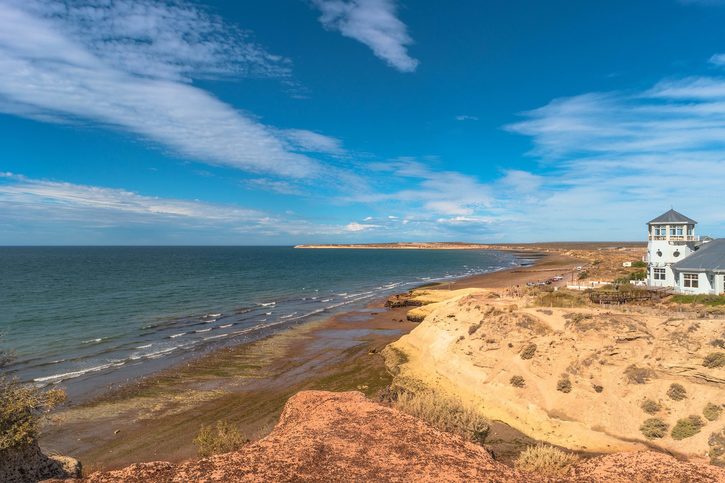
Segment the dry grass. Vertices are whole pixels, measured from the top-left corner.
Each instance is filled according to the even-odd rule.
[[[655,374],[653,370],[646,368],[641,368],[634,365],[631,365],[625,369],[624,373],[627,378],[629,384],[646,384]]]
[[[703,414],[707,420],[712,421],[717,420],[720,416],[722,412],[722,406],[711,403],[708,403],[703,410]]]
[[[669,426],[662,419],[658,418],[651,418],[644,421],[640,428],[643,435],[649,439],[656,439],[663,438],[667,433]]]
[[[572,453],[568,453],[550,445],[538,444],[539,445],[527,447],[519,456],[515,463],[516,468],[523,471],[535,473],[547,477],[559,477],[564,476],[570,472],[573,466],[575,466],[581,459]]]
[[[23,447],[34,443],[37,438],[40,421],[40,415],[44,412],[61,403],[66,399],[65,393],[61,390],[42,391],[32,386],[22,385],[12,379],[0,378],[0,452],[10,449]]]
[[[704,359],[702,365],[708,368],[719,368],[725,366],[725,352],[715,352],[707,355]]]
[[[672,383],[666,394],[671,399],[675,401],[681,401],[687,397],[687,393],[683,385],[676,383]]]
[[[464,406],[459,400],[443,396],[429,390],[423,390],[418,392],[399,392],[397,398],[393,404],[397,409],[425,421],[434,427],[440,430],[460,435],[466,439],[483,445],[489,430],[488,421],[475,409]]]
[[[676,440],[681,440],[695,435],[700,432],[700,429],[706,424],[699,415],[692,415],[685,418],[679,419],[673,428],[671,434],[672,438]]]
[[[515,375],[510,378],[510,384],[515,387],[520,388],[526,387],[525,386],[525,381],[523,377],[519,375]]]
[[[525,360],[533,358],[535,354],[537,349],[537,345],[533,343],[531,343],[522,349],[520,353],[520,357]]]
[[[572,391],[572,386],[571,381],[567,378],[561,378],[557,383],[557,390],[564,393],[568,393]]]
[[[650,399],[646,399],[641,405],[642,410],[648,414],[655,414],[661,410],[663,406],[657,402]]]
[[[197,446],[197,451],[200,457],[208,457],[217,454],[227,453],[241,449],[249,440],[240,432],[238,428],[227,421],[217,421],[216,426],[210,426],[202,425],[193,443]]]

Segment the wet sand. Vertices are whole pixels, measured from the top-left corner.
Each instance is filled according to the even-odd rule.
[[[382,301],[376,301],[365,309],[343,313],[322,321],[304,324],[258,341],[219,350],[114,391],[97,400],[52,414],[40,438],[44,450],[77,457],[88,471],[118,468],[134,463],[161,460],[176,462],[197,456],[193,441],[201,425],[227,420],[238,426],[249,439],[257,439],[272,429],[287,398],[301,390],[316,389],[336,391],[358,390],[375,400],[392,379],[379,352],[384,347],[417,326],[404,318],[408,308],[385,309]],[[454,289],[468,287],[494,288],[511,287],[565,273],[581,262],[551,253],[538,260],[535,265],[471,277],[443,285]],[[523,435],[502,424],[494,425],[490,438],[497,453],[507,453],[514,446],[529,442]]]

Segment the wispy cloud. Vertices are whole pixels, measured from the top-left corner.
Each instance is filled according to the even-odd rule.
[[[460,121],[477,121],[480,119],[476,116],[468,115],[457,115],[456,117],[455,115],[455,120]]]
[[[396,69],[403,72],[412,72],[416,70],[419,62],[408,54],[408,48],[413,42],[407,31],[407,27],[397,16],[397,6],[395,0],[312,0],[312,2],[322,13],[320,21],[326,29],[339,31],[342,35],[356,40],[368,46],[376,56],[383,60]]]
[[[35,179],[7,172],[0,172],[0,227],[0,244],[17,243],[86,243],[90,241],[138,243],[135,233],[154,232],[148,242],[199,243],[244,243],[274,240],[289,242],[290,236],[298,239],[326,236],[334,237],[345,236],[352,231],[345,224],[307,220],[289,212],[281,215],[235,205],[146,195],[122,189],[78,184],[59,181]]]
[[[169,3],[146,0],[90,1],[79,3],[61,3],[48,0],[0,0],[0,112],[53,122],[90,122],[123,130],[139,135],[168,150],[201,162],[292,177],[312,177],[322,170],[320,162],[308,156],[306,152],[341,148],[334,140],[312,132],[298,129],[284,134],[192,85],[193,79],[250,76],[286,77],[289,72],[289,61],[267,52],[249,39],[249,35],[196,7],[181,1]],[[291,144],[289,133],[299,142]]]

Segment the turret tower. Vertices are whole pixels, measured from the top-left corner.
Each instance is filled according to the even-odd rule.
[[[698,239],[695,235],[695,226],[697,222],[672,209],[648,222],[648,251],[647,255],[648,269],[648,285],[653,286],[664,286],[673,287],[677,285],[671,265],[679,261],[693,253]]]

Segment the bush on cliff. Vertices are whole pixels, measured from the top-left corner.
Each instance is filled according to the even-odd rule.
[[[62,390],[56,389],[48,391],[42,391],[32,386],[22,384],[11,378],[0,376],[0,460],[4,451],[26,448],[36,443],[41,414],[63,402],[66,396]],[[9,354],[0,350],[0,369],[10,361]]]
[[[557,383],[557,390],[564,393],[569,393],[572,389],[572,385],[570,380],[566,377],[562,377]]]
[[[217,454],[227,453],[241,449],[249,440],[240,432],[238,428],[227,421],[217,421],[216,425],[211,426],[202,425],[193,443],[197,446],[197,451],[200,457],[208,457]]]
[[[707,420],[711,421],[715,421],[720,417],[722,410],[722,406],[711,403],[708,403],[703,410],[703,414]]]
[[[521,350],[520,355],[521,359],[527,360],[533,358],[535,354],[537,349],[537,345],[533,343],[531,343],[525,347]]]
[[[642,425],[640,426],[640,430],[645,437],[649,439],[656,439],[663,438],[667,433],[669,426],[662,419],[658,418],[651,418],[644,421]]]
[[[444,396],[429,390],[423,390],[418,392],[400,391],[393,404],[397,409],[425,421],[437,429],[459,435],[470,441],[480,444],[484,443],[489,430],[488,421],[477,411],[473,408],[465,406],[459,400]]]
[[[580,461],[579,457],[571,453],[568,453],[550,445],[538,444],[539,445],[527,447],[519,456],[515,462],[516,468],[523,471],[535,473],[545,477],[559,477],[564,476],[570,472],[571,468]]]
[[[518,375],[515,375],[510,378],[510,384],[515,387],[520,388],[526,387],[525,386],[525,380],[522,376]]]
[[[673,428],[671,434],[672,438],[676,440],[681,440],[695,435],[700,432],[700,429],[706,424],[699,415],[692,415],[685,418],[679,419]]]
[[[642,410],[648,414],[655,414],[661,410],[663,406],[657,402],[650,399],[646,399],[641,405]]]
[[[708,368],[719,368],[725,366],[725,352],[715,352],[707,355],[704,359],[702,365]]]
[[[671,399],[676,401],[680,401],[686,398],[687,394],[685,389],[682,385],[677,383],[673,383],[670,387],[667,392],[667,396]]]

